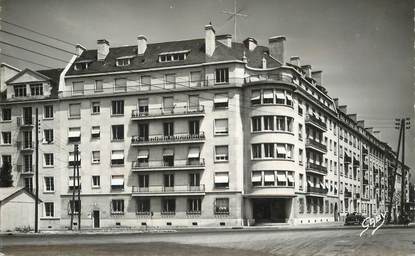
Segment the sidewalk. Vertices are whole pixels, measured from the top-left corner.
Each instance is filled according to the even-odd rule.
[[[127,227],[95,229],[85,228],[80,231],[76,230],[72,231],[68,230],[50,230],[40,231],[40,233],[35,233],[32,231],[27,233],[15,232],[4,232],[0,233],[0,236],[31,236],[76,235],[103,235],[126,234],[143,234],[176,233],[184,233],[215,232],[231,232],[260,231],[312,231],[335,230],[359,230],[363,229],[361,225],[346,226],[342,223],[325,223],[321,224],[303,224],[295,225],[283,224],[267,225],[223,227],[170,227],[172,228],[160,227],[134,228]],[[410,223],[408,226],[392,224],[382,226],[381,229],[404,228],[415,228],[415,223]]]

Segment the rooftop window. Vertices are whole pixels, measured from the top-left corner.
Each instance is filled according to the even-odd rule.
[[[120,57],[116,59],[116,66],[120,67],[125,66],[129,66],[131,63],[131,59],[135,56],[122,56],[124,57]]]
[[[184,50],[186,51],[168,52],[160,53],[159,56],[159,62],[169,62],[186,60],[187,58],[187,56],[190,51],[191,50]]]
[[[90,60],[81,60],[74,63],[74,70],[77,71],[84,70],[88,69],[90,61],[91,63],[92,61]]]

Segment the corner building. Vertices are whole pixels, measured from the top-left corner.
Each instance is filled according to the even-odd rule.
[[[199,39],[149,44],[145,36],[138,36],[135,46],[111,47],[107,40],[97,40],[97,50],[87,50],[78,44],[74,56],[59,76],[39,76],[43,71],[21,70],[3,64],[2,94],[2,129],[18,134],[10,137],[10,143],[0,148],[3,160],[12,162],[16,186],[25,186],[33,192],[33,178],[30,187],[18,165],[32,165],[30,161],[20,157],[9,157],[10,151],[19,156],[24,150],[14,137],[24,136],[31,143],[34,135],[20,135],[18,118],[34,118],[33,109],[39,107],[41,115],[50,117],[39,125],[45,143],[40,146],[40,157],[46,167],[40,169],[40,195],[43,203],[41,214],[41,229],[58,229],[70,226],[71,208],[77,216],[80,210],[82,227],[94,228],[124,226],[236,226],[266,223],[282,223],[299,224],[329,222],[343,220],[346,212],[361,212],[367,215],[385,211],[385,192],[380,189],[380,181],[387,188],[385,144],[377,140],[356,116],[347,114],[347,109],[329,96],[322,84],[322,71],[312,71],[311,65],[300,65],[300,57],[284,58],[285,36],[271,37],[267,47],[258,45],[256,39],[248,38],[241,43],[232,42],[231,35],[216,35],[213,26],[206,25],[204,38]],[[45,83],[41,94],[35,97],[30,93],[34,84],[39,84],[39,80],[50,81],[52,94],[45,94],[49,85]],[[80,182],[74,181],[73,168],[75,163],[74,144],[79,144]],[[72,200],[73,189],[81,188],[81,202]],[[365,165],[373,155],[374,162],[371,167]],[[26,79],[15,82],[19,76]],[[30,106],[32,112],[23,109]]]

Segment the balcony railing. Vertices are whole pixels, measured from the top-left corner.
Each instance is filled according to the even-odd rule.
[[[205,191],[205,187],[203,184],[198,186],[183,185],[179,185],[170,187],[162,186],[155,186],[141,187],[133,186],[131,191],[135,194],[150,194],[154,193],[159,194],[183,193],[204,193]]]
[[[273,81],[290,83],[294,83],[294,80],[292,76],[285,74],[258,74],[256,75],[252,75],[248,77],[245,78],[245,83],[251,83],[265,81]]]
[[[148,108],[143,111],[137,110],[139,109],[133,110],[132,111],[132,118],[135,119],[147,119],[155,117],[163,117],[167,118],[184,116],[188,116],[203,115],[205,112],[203,104],[198,106],[186,106],[166,108]]]
[[[133,136],[131,141],[132,145],[153,144],[168,144],[172,143],[193,142],[199,142],[204,140],[205,136],[203,132],[199,134],[187,134],[168,136],[159,135],[155,135],[147,137]]]
[[[34,118],[30,116],[31,117],[17,117],[17,126],[22,127],[33,127],[34,125]]]
[[[34,174],[34,169],[35,169],[34,165],[17,165],[17,171],[21,173],[22,174]]]
[[[325,123],[315,116],[313,115],[307,115],[305,120],[306,124],[311,124],[320,129],[324,131],[327,131],[327,127],[326,123]]]
[[[363,178],[363,183],[364,185],[368,185],[369,183],[368,179]]]
[[[344,195],[344,197],[351,198],[352,196],[352,192],[351,192],[347,190],[345,190]]]
[[[169,163],[162,160],[151,161],[145,162],[133,161],[132,164],[132,169],[160,169],[179,168],[187,168],[204,167],[205,163],[204,159],[197,159],[193,160],[185,159],[175,159],[174,163]]]
[[[306,171],[311,171],[316,172],[320,174],[325,175],[327,174],[327,167],[313,163],[309,162],[307,162],[306,169]]]
[[[325,153],[326,151],[327,153],[327,149],[326,145],[323,144],[313,139],[307,138],[306,143],[306,147],[311,147],[321,151]]]
[[[356,159],[353,159],[353,166],[357,167],[360,166],[360,161]]]
[[[23,142],[19,141],[16,143],[18,144],[18,148],[23,151],[25,151],[29,150],[29,151],[34,149],[34,145],[33,141],[28,141],[21,143]]]
[[[344,163],[351,163],[352,161],[351,157],[350,157],[346,154],[344,154]]]
[[[328,192],[328,189],[319,187],[315,187],[307,186],[307,193],[325,194],[329,193]]]

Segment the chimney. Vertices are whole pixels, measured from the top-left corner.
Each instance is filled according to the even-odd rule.
[[[262,69],[266,69],[267,67],[267,61],[264,55],[262,58]]]
[[[250,37],[249,37],[247,38],[243,41],[243,42],[245,46],[246,47],[250,50],[248,51],[253,51],[256,47],[257,46],[257,42],[254,38]]]
[[[373,134],[373,127],[369,127],[364,129],[369,132],[371,134]]]
[[[220,35],[216,36],[216,40],[217,40],[221,43],[230,48],[232,47],[232,35],[228,34],[224,34],[226,35]]]
[[[338,106],[339,110],[345,114],[347,114],[347,105],[340,105],[342,106]]]
[[[290,59],[290,64],[294,65],[298,67],[300,67],[300,57],[296,56],[292,56]]]
[[[357,121],[357,126],[363,128],[364,128],[364,120],[361,120]]]
[[[86,48],[79,44],[78,43],[75,47],[75,53],[78,57],[82,55],[81,54],[86,50]]]
[[[143,55],[145,52],[147,48],[147,38],[145,36],[141,35],[137,37],[137,54],[139,55]]]
[[[354,121],[355,122],[357,122],[357,114],[348,114],[348,117]]]
[[[340,106],[339,105],[339,99],[338,98],[334,98],[333,100],[336,107]]]
[[[284,45],[286,38],[283,36],[277,36],[269,38],[268,42],[269,42],[270,55],[277,60],[278,60],[283,66],[285,62],[284,55]]]
[[[311,65],[304,65],[300,67],[302,68],[301,69],[305,72],[306,76],[307,77],[311,78],[312,76],[311,77],[312,70]]]
[[[99,39],[101,40],[97,40],[97,60],[99,61],[104,61],[109,52],[109,46],[110,46],[108,41],[104,39]]]
[[[321,86],[322,84],[322,71],[312,71],[311,73],[311,77],[315,80],[317,85]]]
[[[212,56],[215,50],[216,45],[215,44],[215,31],[212,25],[210,24],[205,26],[205,52],[209,57]]]

